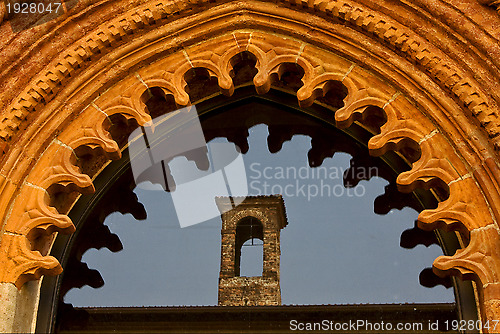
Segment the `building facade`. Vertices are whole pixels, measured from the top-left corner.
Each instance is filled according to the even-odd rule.
[[[121,157],[130,129],[148,123],[156,114],[144,104],[148,97],[156,94],[176,108],[207,100],[220,107],[225,97],[233,96],[243,87],[254,86],[256,95],[263,95],[274,89],[294,97],[297,110],[306,113],[311,106],[319,105],[331,111],[322,116],[325,122],[347,130],[355,123],[372,134],[366,144],[371,155],[379,156],[393,150],[407,162],[408,170],[400,173],[397,182],[399,191],[408,192],[421,188],[433,189],[440,205],[420,212],[419,227],[429,230],[440,228],[456,231],[462,238],[462,250],[435,259],[432,270],[442,276],[452,275],[475,282],[477,289],[476,305],[482,320],[500,320],[500,168],[500,28],[499,2],[491,0],[422,0],[410,1],[328,0],[274,2],[261,0],[237,1],[131,0],[63,1],[64,12],[56,16],[43,11],[31,17],[12,12],[13,1],[0,1],[0,215],[1,219],[0,252],[0,332],[29,332],[35,330],[39,312],[41,278],[59,275],[64,269],[52,248],[55,241],[78,230],[67,214],[86,195],[99,188],[95,181],[110,162]],[[244,70],[249,61],[256,72]]]

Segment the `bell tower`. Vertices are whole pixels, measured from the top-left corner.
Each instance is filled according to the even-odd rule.
[[[216,197],[217,206],[222,213],[221,248],[221,267],[219,281],[218,302],[219,306],[254,306],[281,305],[280,274],[280,230],[287,225],[286,213],[283,199],[281,195],[274,195],[270,196],[257,196],[247,197],[238,205],[234,207],[233,202],[240,202],[237,198],[227,197]],[[246,277],[240,277],[241,248],[246,241],[255,239],[261,240],[263,244],[263,267],[262,276]]]

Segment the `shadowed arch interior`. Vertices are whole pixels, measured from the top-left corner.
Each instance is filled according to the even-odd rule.
[[[54,258],[46,255],[53,239],[52,232],[71,233],[74,229],[67,214],[81,194],[92,189],[92,181],[111,159],[118,159],[125,143],[115,136],[137,123],[144,124],[150,119],[139,97],[147,87],[165,87],[178,105],[193,103],[184,89],[197,75],[209,80],[216,76],[221,93],[231,95],[233,90],[229,60],[240,51],[253,51],[257,72],[253,81],[259,93],[267,92],[276,78],[294,86],[301,107],[317,103],[332,82],[342,82],[348,92],[345,105],[332,121],[345,128],[356,120],[363,128],[363,120],[377,108],[383,111],[381,131],[367,143],[371,154],[380,155],[397,149],[413,168],[398,177],[398,189],[409,192],[421,187],[434,189],[440,202],[437,209],[421,212],[419,226],[431,230],[439,227],[460,230],[465,240],[470,239],[467,249],[449,257],[438,258],[433,269],[442,276],[452,274],[477,281],[483,318],[498,318],[498,256],[495,248],[498,243],[498,159],[493,147],[498,145],[498,125],[494,84],[497,71],[485,69],[498,66],[497,43],[478,43],[479,39],[494,40],[488,27],[468,32],[469,26],[456,26],[462,11],[450,10],[450,15],[458,19],[445,25],[436,19],[428,23],[418,17],[426,1],[419,1],[415,7],[397,7],[407,15],[391,15],[390,10],[374,9],[367,1],[310,2],[297,10],[296,4],[284,3],[277,16],[275,3],[202,3],[196,10],[182,13],[194,4],[177,1],[174,10],[162,2],[143,2],[140,6],[120,7],[120,3],[103,1],[98,8],[93,6],[59,22],[54,31],[42,38],[38,30],[20,45],[34,45],[17,55],[14,51],[7,59],[18,58],[29,66],[31,57],[41,51],[43,62],[32,62],[34,71],[28,71],[16,61],[5,76],[13,86],[1,98],[8,111],[2,121],[2,206],[5,210],[1,248],[6,257],[2,259],[2,282],[22,287],[26,281],[38,279],[41,275],[58,274],[62,268]],[[61,40],[54,50],[40,47],[43,41],[56,41],[61,32],[69,30],[76,26],[74,40]],[[231,18],[213,30],[214,40],[200,43],[212,19],[226,16]],[[422,26],[436,26],[437,35],[428,34],[404,23],[404,17],[411,17]],[[305,71],[299,84],[300,71],[288,77],[281,70],[283,64],[297,64]],[[120,11],[116,17],[100,20],[100,7]],[[465,65],[453,58],[462,50],[469,55]],[[92,13],[93,23],[83,29],[85,13]],[[206,72],[184,76],[190,68],[206,68]],[[150,66],[168,56],[172,56],[158,68]],[[169,43],[170,29],[175,30],[175,45]],[[181,12],[183,27],[172,24]],[[443,2],[432,2],[432,9],[442,9]],[[486,14],[485,9],[476,4],[474,8]],[[468,17],[469,24],[478,25],[474,18]],[[484,18],[496,23],[489,12]],[[221,38],[226,28],[231,34]],[[386,90],[387,83],[397,90]],[[32,233],[42,229],[49,233]],[[462,47],[468,43],[476,47]]]
[[[304,134],[312,138],[312,148],[307,154],[310,166],[319,166],[326,157],[331,157],[337,152],[347,152],[354,156],[354,164],[366,165],[377,164],[376,159],[369,157],[366,144],[372,134],[360,125],[355,125],[341,132],[333,127],[329,110],[321,106],[313,105],[307,108],[300,108],[294,103],[289,94],[278,90],[272,90],[266,95],[256,95],[252,87],[242,87],[230,98],[217,96],[199,103],[197,107],[207,142],[218,137],[224,137],[244,148],[248,134],[248,128],[256,124],[263,123],[269,125],[268,149],[281,148],[284,142],[289,140],[296,134]],[[466,284],[454,279],[454,286],[457,290],[457,302],[468,317],[475,312],[474,305],[469,302],[473,295],[472,289]],[[382,158],[384,164],[389,164],[396,174],[409,169],[406,160],[393,152],[387,152]],[[424,208],[436,208],[436,196],[421,190],[415,190],[419,195],[415,208],[420,211]],[[439,239],[446,255],[451,254],[460,246],[458,240],[451,234],[439,234]],[[61,256],[68,256],[73,241],[77,240],[78,232],[68,239],[63,236],[57,239],[62,243],[55,247],[52,254],[57,255],[59,250]],[[403,200],[398,205],[383,195],[380,199],[382,204],[379,210],[389,211],[388,206],[404,206],[415,202],[408,197],[395,196]],[[135,208],[133,214],[139,217],[146,213],[141,213],[140,205],[134,204],[134,198],[120,210],[127,212],[128,208]],[[104,181],[110,187],[121,173],[115,170],[115,174],[111,172],[103,175]],[[82,280],[83,284],[99,285],[102,278],[95,281],[88,268],[80,272],[80,277],[87,277],[95,283],[85,283],[86,279]],[[354,186],[359,180],[355,172],[347,173],[355,178],[346,180],[348,186]],[[436,283],[443,284],[434,275],[426,281],[431,285]],[[314,121],[325,124],[325,130],[320,131],[313,125]],[[127,154],[125,150],[120,169],[127,168]],[[246,108],[255,101],[260,101],[261,107]],[[82,203],[83,207],[74,212],[92,210],[89,206]],[[105,234],[109,240],[115,239],[107,230]],[[72,215],[74,221],[84,223],[82,219]],[[389,174],[382,174],[378,176],[390,178]],[[61,304],[59,313],[67,306]],[[95,247],[84,243],[82,247]],[[54,281],[64,279],[64,274]],[[55,320],[56,310],[54,307],[53,319]],[[53,280],[46,278],[47,285]],[[70,309],[71,317],[76,316]],[[125,184],[125,189],[133,186]],[[66,267],[65,262],[62,258],[61,263]],[[82,249],[76,249],[81,255]],[[120,249],[112,245],[116,251]],[[93,201],[98,201],[98,197]]]

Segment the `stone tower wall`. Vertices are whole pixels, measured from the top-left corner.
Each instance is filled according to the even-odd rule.
[[[281,305],[281,294],[279,281],[273,278],[257,277],[232,277],[230,278],[225,278],[220,280],[219,285],[219,306],[274,306]]]
[[[221,249],[221,266],[219,282],[219,306],[265,306],[281,304],[280,275],[279,267],[280,263],[280,229],[286,225],[286,219],[283,202],[281,196],[261,196],[257,197],[247,197],[243,203],[228,211],[229,198],[217,198],[219,207],[222,212]],[[236,268],[236,259],[237,253],[236,244],[237,224],[249,216],[259,220],[263,227],[263,271],[262,276],[254,277],[239,277]]]

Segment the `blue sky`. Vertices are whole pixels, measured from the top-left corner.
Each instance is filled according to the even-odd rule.
[[[250,195],[263,194],[265,181],[268,191],[288,188],[284,198],[289,225],[281,231],[281,287],[283,304],[323,304],[435,302],[454,302],[453,290],[439,286],[430,289],[419,285],[419,271],[431,266],[434,259],[443,253],[438,245],[427,247],[420,245],[412,249],[404,249],[399,246],[401,232],[413,227],[418,214],[414,209],[393,210],[386,215],[376,215],[373,211],[373,203],[376,197],[382,194],[388,182],[377,177],[361,182],[353,189],[342,188],[342,178],[335,179],[333,173],[326,177],[282,177],[281,170],[307,168],[307,153],[310,148],[310,137],[294,136],[277,154],[270,154],[267,149],[267,126],[259,125],[250,129],[250,150],[244,157]],[[137,221],[130,215],[112,214],[104,221],[111,231],[119,236],[124,246],[122,252],[112,253],[106,249],[87,251],[82,258],[91,268],[99,270],[106,283],[102,288],[94,289],[87,286],[69,291],[64,300],[76,306],[155,306],[178,305],[216,305],[220,264],[220,217],[215,218],[200,224],[185,228],[180,228],[170,194],[163,191],[142,190],[137,188],[135,192],[147,209],[148,220]],[[331,171],[343,171],[349,167],[350,155],[339,153],[332,158],[325,159],[322,166]],[[242,271],[260,261],[259,248],[245,247],[242,260]],[[311,191],[323,188],[323,196],[313,196],[305,190],[311,185]],[[325,183],[335,190],[326,194]],[[302,185],[305,192],[298,190]]]

